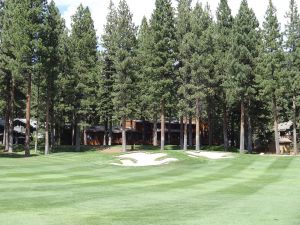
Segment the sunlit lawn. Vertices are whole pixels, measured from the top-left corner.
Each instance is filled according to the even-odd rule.
[[[121,224],[132,225],[163,225],[174,224],[178,225],[193,224],[197,225],[206,224],[211,225],[240,224],[274,224],[293,225],[300,224],[300,157],[282,157],[268,156],[236,155],[234,159],[210,160],[189,158],[184,152],[167,150],[168,155],[179,159],[179,161],[168,165],[152,167],[128,168],[113,166],[109,164],[116,161],[115,154],[109,154],[98,151],[89,151],[82,153],[58,153],[47,156],[34,156],[30,158],[23,158],[21,154],[12,156],[0,153],[0,224],[23,225],[63,224],[86,225],[94,224],[98,225],[117,225]]]

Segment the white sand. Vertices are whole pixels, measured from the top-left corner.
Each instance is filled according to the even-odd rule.
[[[202,157],[210,159],[220,159],[233,158],[233,155],[231,153],[219,152],[214,152],[198,151],[187,151],[186,153],[191,157]]]
[[[179,160],[175,158],[165,158],[168,155],[166,154],[161,153],[155,154],[151,154],[145,153],[139,152],[141,153],[132,153],[119,156],[117,157],[120,159],[121,163],[112,163],[112,165],[122,166],[129,167],[135,167],[154,166],[168,164],[171,162],[174,162]],[[160,160],[158,159],[163,158],[164,158],[165,159]]]

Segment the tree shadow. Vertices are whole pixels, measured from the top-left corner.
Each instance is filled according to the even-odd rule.
[[[14,159],[21,158],[29,158],[36,157],[39,155],[35,154],[31,154],[30,156],[25,156],[24,154],[18,153],[14,153],[0,152],[0,158],[10,158]]]
[[[110,148],[109,147],[103,146],[82,146],[80,147],[80,151],[76,151],[76,147],[74,146],[57,146],[51,150],[51,153],[79,153],[90,152],[101,151],[105,150]],[[42,152],[43,152],[43,150],[39,151]]]

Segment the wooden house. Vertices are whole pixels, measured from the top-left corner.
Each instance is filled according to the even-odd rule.
[[[151,145],[153,141],[153,123],[148,121],[136,120],[126,120],[126,140],[128,145]],[[177,121],[173,121],[170,123],[166,122],[165,136],[166,144],[175,145],[180,145],[180,123]],[[103,145],[105,130],[104,126],[94,126],[87,129],[87,137],[88,145]],[[118,145],[122,144],[122,132],[120,126],[114,126],[112,130],[112,145]],[[202,143],[207,143],[208,137],[208,127],[206,123],[201,123],[201,139]],[[157,124],[157,131],[158,143],[160,142],[161,130],[161,125],[159,121]],[[196,130],[195,121],[192,124],[192,130],[193,144],[195,144],[195,134]]]
[[[292,121],[288,121],[288,122],[281,123],[278,125],[279,139],[280,150],[281,154],[289,154],[293,153],[293,123]],[[274,153],[276,152],[275,146],[275,142],[273,141],[269,146],[269,152]],[[297,133],[299,133],[299,130],[297,130]],[[298,141],[298,136],[297,139]]]

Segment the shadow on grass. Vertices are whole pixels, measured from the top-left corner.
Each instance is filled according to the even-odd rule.
[[[122,147],[121,145],[105,146],[81,146],[80,151],[76,151],[76,150],[75,146],[71,146],[63,145],[62,146],[58,146],[51,150],[51,153],[77,153],[92,152],[96,151],[115,150],[120,150],[121,152]],[[146,145],[128,145],[128,151],[160,151],[160,146]],[[25,150],[24,146],[22,145],[15,145],[14,148],[14,155],[16,155],[11,157],[14,158],[21,158],[22,154]],[[218,151],[223,152],[225,147],[221,146],[202,146],[201,150],[210,151]],[[176,145],[166,145],[164,149],[165,150],[171,150],[178,151],[182,150],[180,146]],[[44,153],[44,146],[39,144],[38,148],[38,152],[42,154]],[[228,151],[229,152],[235,152],[233,153],[239,152],[237,148],[230,147]],[[4,151],[4,147],[0,145],[0,154]],[[188,150],[195,150],[195,147],[188,147]],[[3,153],[5,158],[7,154],[8,153]],[[34,149],[34,146],[31,146],[31,149]]]
[[[156,151],[160,151],[160,146],[146,145],[135,145],[134,148],[134,150],[147,150]],[[166,145],[164,149],[167,150],[181,150],[180,146],[174,145]]]
[[[67,152],[74,153],[92,152],[95,151],[102,151],[108,149],[108,147],[102,146],[82,146],[80,147],[80,151],[76,151],[76,147],[74,146],[58,146],[51,150],[51,153],[69,153]],[[42,148],[41,152],[45,151]]]
[[[160,146],[144,145],[136,145],[135,148],[135,150],[145,150],[160,151]],[[222,146],[203,146],[202,145],[201,150],[208,151],[215,151],[224,152],[224,147]],[[180,146],[174,145],[166,145],[165,148],[165,150],[182,150]],[[237,148],[231,147],[228,150],[228,152],[233,152],[235,153],[239,151]],[[195,150],[195,149],[194,145],[193,147],[188,147],[188,150]]]
[[[14,153],[0,152],[0,158],[10,158],[14,159],[21,158],[27,158],[36,157],[39,155],[33,154],[32,153],[29,157],[24,155],[25,154],[18,153]]]
[[[215,151],[224,152],[224,147],[222,146],[204,146],[200,149],[202,150],[209,151]],[[234,147],[229,147],[228,150],[228,152],[232,152],[235,153],[239,152],[239,149]]]

